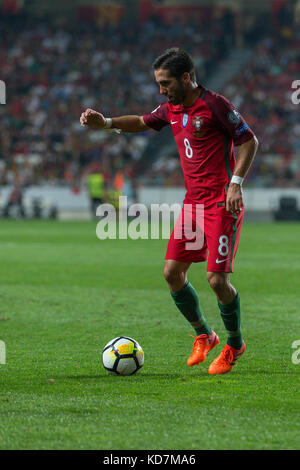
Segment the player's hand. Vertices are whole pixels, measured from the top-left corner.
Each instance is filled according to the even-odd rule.
[[[99,129],[104,128],[105,124],[106,124],[106,120],[102,114],[94,110],[88,108],[88,109],[81,114],[80,121],[81,125],[84,127],[88,126],[92,129]]]
[[[231,213],[234,214],[239,213],[242,209],[244,205],[243,201],[243,197],[241,185],[233,183],[230,183],[227,194],[226,206],[226,210]]]

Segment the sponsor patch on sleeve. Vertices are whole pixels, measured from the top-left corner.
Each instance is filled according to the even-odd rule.
[[[249,128],[248,124],[246,123],[244,123],[244,124],[235,130],[235,134],[238,136],[240,136],[246,132]]]
[[[229,122],[235,125],[236,127],[241,121],[241,117],[237,110],[233,109],[232,111],[228,113],[228,118]]]

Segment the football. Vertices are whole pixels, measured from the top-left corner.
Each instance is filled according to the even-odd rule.
[[[137,341],[129,337],[123,336],[112,339],[104,348],[102,354],[102,360],[104,368],[111,374],[118,375],[132,375],[138,372],[144,363],[144,353],[142,348]]]

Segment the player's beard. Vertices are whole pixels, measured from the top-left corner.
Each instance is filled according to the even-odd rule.
[[[171,104],[176,105],[177,105],[181,104],[184,100],[186,96],[186,91],[184,85],[178,81],[178,85],[176,89],[172,94],[170,98],[169,96],[168,98]]]

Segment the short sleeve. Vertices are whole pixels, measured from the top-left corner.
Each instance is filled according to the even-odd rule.
[[[143,119],[146,125],[151,128],[157,131],[161,130],[164,127],[169,124],[168,115],[168,106],[166,101],[165,103],[164,103],[160,105],[150,113],[143,115]]]
[[[240,145],[249,140],[255,135],[248,125],[243,117],[236,109],[232,103],[223,96],[216,94],[214,98],[210,103],[210,105],[214,117],[226,132],[233,140],[235,145]]]

